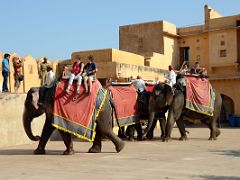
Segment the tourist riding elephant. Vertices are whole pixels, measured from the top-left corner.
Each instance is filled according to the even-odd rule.
[[[35,154],[45,154],[45,147],[52,133],[56,128],[51,124],[53,119],[53,112],[54,94],[55,88],[53,87],[44,92],[44,97],[43,104],[39,102],[39,88],[32,88],[28,91],[27,96],[25,102],[25,106],[23,116],[23,123],[25,131],[27,135],[31,140],[36,141],[40,140],[38,146],[34,153]],[[111,97],[107,92],[107,95],[97,119],[96,134],[92,147],[89,150],[90,153],[94,153],[101,152],[101,148],[102,146],[101,141],[103,136],[108,137],[114,144],[117,152],[120,152],[124,146],[124,142],[118,137],[113,133],[113,131],[112,108],[115,112],[115,106]],[[31,128],[31,123],[34,118],[38,117],[43,114],[44,112],[46,116],[45,123],[42,132],[41,137],[33,135]],[[66,149],[63,154],[65,155],[69,155],[74,153],[72,140],[71,139],[71,134],[63,131],[59,130],[64,142]]]
[[[210,135],[209,140],[216,140],[218,135],[220,135],[220,130],[216,127],[216,122],[220,115],[222,103],[222,101],[221,97],[219,93],[215,91],[215,96],[214,109],[213,116],[210,116],[199,113],[185,108],[185,95],[183,91],[179,89],[175,89],[174,94],[172,89],[169,85],[162,83],[155,86],[153,91],[153,95],[151,96],[152,100],[156,105],[155,107],[162,109],[167,105],[169,106],[167,122],[165,132],[165,136],[163,140],[164,141],[168,141],[170,138],[173,126],[176,121],[178,127],[181,134],[181,136],[179,140],[187,140],[187,137],[183,119],[185,117],[189,119],[198,119],[210,129]],[[144,135],[148,132],[152,125],[154,117],[154,110],[150,115],[149,121],[146,129],[145,130]]]

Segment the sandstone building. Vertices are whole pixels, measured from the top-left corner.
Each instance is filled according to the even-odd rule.
[[[97,75],[101,79],[105,79],[110,77],[115,78],[127,78],[131,76],[134,78],[139,74],[143,76],[146,80],[150,79],[155,80],[164,80],[164,75],[166,72],[168,65],[172,64],[177,70],[184,61],[188,61],[191,66],[197,61],[208,70],[209,77],[214,87],[222,94],[225,103],[223,110],[226,117],[231,113],[240,114],[240,98],[238,95],[238,91],[240,84],[240,73],[239,69],[240,55],[240,15],[223,17],[220,13],[206,5],[204,8],[204,16],[205,14],[204,24],[196,26],[184,27],[177,28],[174,24],[164,21],[148,22],[144,23],[120,26],[119,31],[119,50],[113,49],[105,49],[76,52],[72,53],[72,58],[77,55],[81,55],[86,63],[85,57],[90,54],[94,55],[99,70]],[[65,61],[59,64],[60,67],[67,64],[73,61]]]
[[[71,55],[71,59],[59,61],[54,63],[54,70],[57,63],[57,74],[59,78],[65,65],[71,66],[75,56],[80,55],[85,63],[88,55],[92,54],[95,58],[98,69],[97,76],[104,85],[106,79],[111,78],[121,81],[126,81],[131,77],[135,79],[137,75],[141,75],[146,80],[163,81],[166,73],[168,65],[172,64],[178,70],[184,61],[188,61],[191,66],[197,61],[208,70],[209,77],[214,87],[222,94],[225,104],[223,110],[226,117],[231,113],[240,115],[240,98],[238,95],[238,91],[240,84],[240,71],[239,67],[240,59],[240,15],[226,16],[225,17],[207,5],[204,8],[204,22],[202,25],[186,27],[177,27],[173,24],[163,20],[159,21],[120,26],[119,29],[119,50],[113,48],[73,52]],[[30,86],[37,86],[40,82],[37,73],[37,61],[28,55],[25,59],[24,71],[25,79],[20,91],[26,92]],[[0,52],[0,59],[4,55]],[[0,77],[0,82],[2,81],[2,77]]]

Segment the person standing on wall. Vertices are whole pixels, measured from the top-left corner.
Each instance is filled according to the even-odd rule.
[[[45,84],[46,84],[47,74],[47,70],[48,64],[49,66],[48,60],[45,56],[43,59],[43,62],[40,63],[40,74],[41,82],[41,86]]]
[[[8,79],[10,71],[9,61],[10,57],[10,54],[4,54],[4,59],[2,61],[2,73],[3,79],[2,92],[7,92],[9,91],[8,86]]]
[[[23,65],[23,61],[18,57],[14,57],[13,59],[14,75],[14,81],[15,79],[14,85],[14,89],[15,93],[18,93],[18,90],[21,84],[21,80],[22,82],[24,77],[23,74],[22,69]]]

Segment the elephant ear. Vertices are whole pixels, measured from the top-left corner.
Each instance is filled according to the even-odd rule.
[[[39,98],[39,88],[32,88],[28,91],[27,95],[27,99],[25,100],[33,105],[35,109],[38,109],[39,108],[38,104]]]
[[[166,105],[171,105],[173,101],[173,98],[174,94],[172,89],[171,86],[170,86],[166,84],[165,83],[164,92],[166,100]]]

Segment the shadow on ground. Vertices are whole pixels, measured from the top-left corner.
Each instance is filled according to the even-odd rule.
[[[223,155],[229,156],[236,157],[240,158],[240,150],[223,150],[219,151],[212,151],[210,152],[214,152],[218,154]]]
[[[240,180],[240,176],[216,176],[212,175],[212,176],[207,175],[205,176],[198,176],[198,178],[205,180]]]
[[[13,155],[35,155],[33,154],[34,150],[24,149],[3,149],[5,150],[0,150],[0,156]],[[63,155],[64,150],[46,150],[46,154],[43,155]],[[101,155],[101,153],[104,154],[115,154],[118,152],[112,151],[113,152],[108,151],[105,151],[100,153]],[[92,154],[87,152],[81,151],[76,151],[75,149],[75,154]]]
[[[35,155],[33,154],[34,150],[24,149],[3,149],[5,150],[0,150],[0,156],[9,155]],[[64,152],[61,150],[47,150],[46,153],[46,155],[60,155]]]

